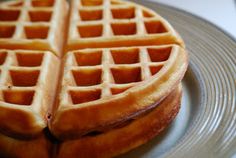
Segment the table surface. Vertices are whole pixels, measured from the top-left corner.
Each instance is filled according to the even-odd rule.
[[[236,39],[236,1],[234,0],[195,0],[197,1],[191,0],[148,0],[151,1],[158,2],[178,8],[184,10],[200,17],[207,20],[216,25]]]

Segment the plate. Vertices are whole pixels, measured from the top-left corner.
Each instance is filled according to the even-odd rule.
[[[180,34],[183,38],[186,44],[187,50],[190,56],[190,62],[188,70],[183,81],[184,89],[184,93],[180,112],[174,122],[166,130],[149,142],[125,154],[120,156],[120,158],[128,158],[132,157],[139,158],[168,157],[168,158],[185,157],[231,157],[236,151],[236,63],[236,43],[234,39],[212,24],[202,19],[184,11],[157,3],[138,0],[131,0],[148,7],[152,9],[169,21]]]

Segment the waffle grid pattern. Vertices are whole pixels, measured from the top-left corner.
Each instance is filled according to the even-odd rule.
[[[61,10],[62,0],[47,0],[43,1],[37,0],[24,0],[17,3],[6,3],[4,6],[4,3],[0,5],[0,42],[9,41],[9,48],[13,48],[17,49],[21,48],[26,49],[51,50],[55,53],[59,53],[60,46],[54,41],[58,41],[55,37],[57,33],[59,26],[55,26],[61,23],[60,21],[63,20],[64,14],[60,15],[59,12]],[[32,46],[34,42],[39,42],[38,46],[36,45]],[[0,47],[2,48],[6,47],[4,42]]]
[[[174,70],[180,75],[176,77],[176,82],[184,70],[183,67],[179,72],[174,65],[181,66],[180,61],[176,62],[177,57],[183,56],[182,47],[182,41],[167,21],[155,13],[141,6],[128,2],[116,0],[72,0],[68,28],[65,26],[67,11],[63,5],[68,3],[63,0],[26,0],[13,3],[9,2],[0,5],[0,48],[8,49],[0,51],[0,96],[1,108],[5,106],[9,112],[19,108],[18,112],[27,113],[25,117],[29,116],[34,119],[29,120],[30,127],[28,133],[34,133],[34,123],[40,119],[41,123],[40,127],[36,125],[39,131],[45,128],[49,124],[51,132],[57,137],[66,137],[71,134],[77,136],[101,128],[101,130],[120,121],[129,119],[148,109],[156,98],[163,99],[168,91],[162,92],[161,87],[156,95],[151,96],[155,85],[144,84],[161,70],[162,73],[154,79],[156,85],[171,82],[162,78],[166,75],[171,74]],[[143,106],[137,107],[141,103],[137,101],[140,93],[147,94],[143,98]],[[16,118],[12,121],[20,128],[22,124]],[[27,49],[52,51],[50,52],[24,51]],[[6,126],[18,135],[18,128]],[[95,111],[99,113],[94,123],[93,115]],[[62,48],[65,43],[65,54],[62,59]],[[122,93],[133,87],[138,87],[126,93]],[[62,126],[65,122],[69,123],[66,127]],[[88,47],[96,49],[79,49]],[[52,117],[46,119],[48,113]],[[78,45],[78,47],[73,48],[73,44]],[[20,129],[21,133],[25,134],[24,130]],[[80,120],[74,123],[75,118]],[[66,41],[64,37],[69,37]],[[57,57],[52,54],[53,51]],[[141,84],[145,86],[136,86]]]
[[[11,51],[9,50],[5,51],[5,50],[0,52],[1,68],[0,66],[1,72],[0,83],[3,96],[2,101],[4,101],[11,104],[26,105],[31,105],[33,101],[35,90],[37,85],[38,87],[38,82],[37,82],[41,74],[45,72],[45,70],[41,70],[41,66],[43,59],[44,54],[43,53],[37,54],[34,52],[35,54],[24,53]],[[16,98],[17,95],[22,95],[17,97]],[[29,96],[26,94],[30,94]]]
[[[53,70],[59,66],[59,62],[57,60],[51,52],[43,51],[37,51],[15,50],[0,50],[0,100],[1,104],[0,107],[1,111],[12,112],[14,113],[14,118],[10,119],[7,115],[8,122],[1,122],[0,125],[1,127],[8,123],[12,129],[11,123],[13,123],[13,126],[21,126],[25,123],[24,127],[30,127],[23,129],[15,128],[15,132],[20,132],[26,133],[31,132],[35,132],[35,129],[41,131],[47,125],[45,118],[48,108],[52,104],[53,100],[54,87],[52,83],[47,82],[55,82],[56,78],[51,78],[51,74]],[[0,119],[6,119],[4,113],[0,113]],[[21,117],[21,121],[15,118],[17,117]]]
[[[118,48],[104,49],[84,50],[74,51],[67,54],[66,59],[65,70],[62,84],[64,88],[62,96],[68,96],[63,99],[63,104],[69,105],[74,104],[78,104],[111,97],[113,95],[119,94],[143,81],[147,80],[153,75],[159,72],[164,65],[168,60],[171,54],[172,46],[169,45],[165,46],[157,46],[129,48]],[[91,58],[92,55],[95,58]],[[65,98],[72,98],[68,99]]]
[[[158,17],[142,10],[142,8],[129,5],[126,3],[113,3],[109,0],[99,1],[94,1],[94,3],[89,3],[85,1],[81,0],[76,0],[74,5],[79,7],[72,7],[77,10],[73,13],[77,12],[77,14],[73,14],[73,20],[77,23],[71,23],[73,28],[72,31],[77,30],[78,34],[70,34],[74,36],[70,38],[87,38],[96,37],[105,38],[113,36],[126,35],[145,35],[148,33],[152,34],[153,33],[162,33],[167,32],[168,29],[159,21],[161,20],[156,18]]]
[[[150,43],[161,42],[157,40],[153,41],[157,37],[162,39],[164,37],[169,39],[170,41],[163,40],[162,42],[178,43],[175,32],[163,18],[150,11],[145,10],[145,8],[132,4],[134,3],[116,1],[114,0],[98,0],[94,1],[78,0],[73,0],[72,2],[70,22],[70,26],[68,38],[68,50],[71,50],[92,47],[114,47],[108,40],[116,40],[120,41],[122,37],[133,39],[129,44],[125,43],[130,46],[141,45],[141,43],[135,44],[135,40],[137,42],[137,37],[141,39],[149,37],[151,42],[145,45],[150,45]],[[89,44],[85,42],[94,42],[97,44],[94,46]],[[82,46],[78,46],[79,43]],[[172,40],[174,42],[169,42]],[[117,48],[117,43],[115,44]],[[103,43],[104,45],[100,44]]]

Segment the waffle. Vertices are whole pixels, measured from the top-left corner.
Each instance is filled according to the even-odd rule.
[[[15,50],[6,50],[2,49],[0,52],[0,121],[0,130],[6,134],[11,135],[23,137],[29,137],[34,136],[41,132],[47,125],[46,115],[48,111],[49,106],[53,104],[56,86],[56,84],[51,84],[57,82],[57,78],[51,75],[57,76],[57,71],[59,67],[59,61],[51,52],[37,51]],[[52,74],[53,70],[55,72]]]
[[[180,84],[188,65],[188,58],[183,40],[167,21],[159,15],[145,7],[129,2],[118,0],[71,0],[70,9],[66,0],[20,0],[9,2],[0,3],[0,134],[0,155],[6,157],[26,158],[31,157],[53,157],[57,158],[72,157],[111,157],[128,151],[144,143],[162,131],[174,118],[178,112],[182,93]]]
[[[37,137],[33,139],[19,139],[12,137],[10,137],[0,133],[0,154],[1,158],[50,158],[52,154],[53,145],[47,137],[43,134],[41,134]]]
[[[140,117],[127,122],[118,128],[116,128],[105,133],[96,133],[85,136],[79,139],[69,140],[60,143],[60,148],[55,147],[55,143],[53,148],[53,145],[44,134],[40,134],[37,138],[33,139],[19,139],[13,138],[0,134],[0,155],[4,157],[10,157],[25,158],[30,157],[39,158],[41,157],[46,158],[53,157],[57,158],[78,157],[83,158],[94,157],[110,157],[115,156],[128,151],[144,143],[162,131],[174,118],[178,112],[180,107],[181,91],[181,86],[176,89],[166,98],[153,110]]]
[[[71,10],[70,15],[70,23],[67,44],[67,50],[73,50],[77,49],[88,48],[130,46],[152,45],[167,44],[178,44],[184,47],[184,44],[182,40],[176,32],[171,26],[168,22],[151,10],[141,6],[134,3],[117,0],[72,0]]]
[[[9,49],[23,49],[44,50],[48,50],[53,52],[60,57],[62,50],[63,42],[65,25],[67,12],[68,8],[67,4],[65,0],[47,0],[43,1],[37,0],[26,0],[22,1],[16,1],[10,2],[0,3],[0,48]]]
[[[77,137],[95,131],[102,131],[109,127],[113,126],[139,115],[152,107],[155,102],[159,102],[171,92],[181,80],[187,68],[187,57],[185,51],[177,45],[167,45],[163,46],[154,46],[132,47],[126,48],[122,47],[116,48],[88,49],[68,52],[64,59],[65,63],[59,105],[55,108],[51,123],[51,129],[53,133],[61,139],[68,137]]]
[[[171,94],[164,100],[153,110],[147,114],[142,117],[135,119],[128,124],[122,127],[111,130],[105,133],[101,133],[96,135],[91,135],[83,137],[79,139],[69,140],[63,142],[60,146],[58,153],[57,158],[77,157],[84,158],[94,158],[113,157],[126,152],[146,142],[161,132],[174,118],[178,112],[180,107],[181,93],[181,85],[177,89],[173,90]]]

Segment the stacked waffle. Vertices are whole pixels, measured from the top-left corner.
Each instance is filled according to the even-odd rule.
[[[0,154],[6,157],[56,157],[60,158],[69,157],[112,157],[128,151],[148,141],[159,133],[174,119],[180,107],[181,93],[181,82],[187,67],[188,63],[183,41],[168,22],[151,10],[133,3],[116,0],[71,0],[69,13],[67,1],[63,0],[26,0],[0,3],[0,115]]]

